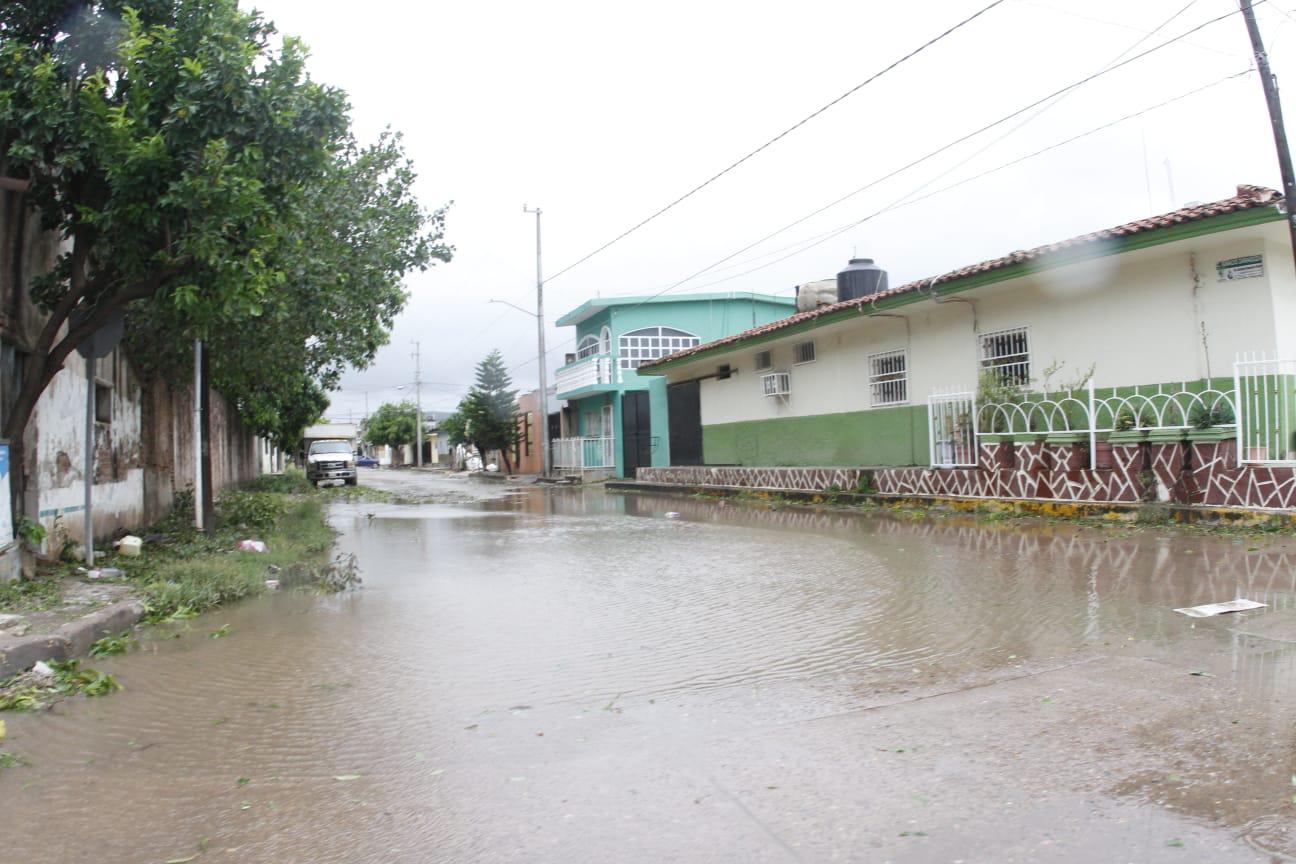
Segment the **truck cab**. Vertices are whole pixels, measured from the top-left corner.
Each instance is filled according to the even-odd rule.
[[[355,459],[350,441],[338,439],[311,441],[306,454],[306,471],[309,482],[318,485],[357,485],[357,477]]]

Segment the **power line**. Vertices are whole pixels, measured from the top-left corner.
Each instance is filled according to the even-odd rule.
[[[709,287],[762,270],[809,250],[882,214],[915,204],[1034,158],[1127,121],[1191,97],[1221,84],[1250,74],[1254,70],[1248,69],[1221,78],[1193,90],[1106,123],[946,186],[914,199],[905,201],[908,195],[864,217],[802,241],[794,246],[805,244],[803,248],[765,264],[695,287],[699,289]]]
[[[684,278],[673,283],[651,295],[632,308],[636,308],[650,301],[666,294],[702,275],[711,271],[717,268],[741,254],[754,248],[764,242],[780,234],[784,233],[794,227],[807,221],[815,216],[820,214],[879,184],[893,178],[898,175],[943,153],[981,134],[1005,123],[1043,104],[1051,101],[1078,88],[1110,73],[1133,63],[1180,41],[1195,33],[1200,31],[1211,25],[1230,17],[1239,14],[1240,10],[1233,10],[1229,12],[1207,20],[1187,30],[1180,34],[1132,56],[1112,63],[1102,69],[1084,77],[1073,83],[1059,89],[1041,98],[1037,99],[994,121],[984,125],[973,131],[961,136],[922,156],[909,162],[890,172],[877,178],[854,190],[820,207],[776,230],[745,246]],[[846,225],[828,232],[826,235],[817,235],[818,239],[803,248],[796,251],[790,254],[774,260],[760,267],[719,280],[698,287],[705,287],[745,275],[775,264],[815,247],[871,219],[890,209],[896,208],[906,198],[914,193],[911,192],[886,207],[867,216],[862,219],[851,222]],[[609,243],[591,253],[586,258],[576,262],[558,273],[565,272],[578,264],[601,251],[619,240],[620,236]],[[1009,166],[1005,165],[982,174],[945,188],[950,189],[976,178],[1003,168]],[[574,343],[575,339],[573,338],[561,343],[548,351],[547,354]],[[1058,144],[1030,156],[1019,159],[1009,164],[1015,164],[1027,158],[1031,158],[1035,155],[1039,155],[1043,152],[1069,142],[1062,142]],[[534,361],[535,363],[535,358],[510,367],[510,371],[523,367]],[[1177,12],[1169,19],[1168,23],[1178,17],[1184,11],[1193,4],[1189,3],[1185,8]],[[1176,101],[1180,98],[1185,98],[1205,88],[1199,88],[1199,90],[1182,96],[1170,101]],[[1139,114],[1135,114],[1106,125],[1110,126]],[[976,14],[979,15],[993,7],[997,3],[990,6],[986,7]],[[645,222],[654,218],[666,209],[674,205],[674,203],[648,219]],[[1126,49],[1126,53],[1134,47],[1141,43],[1145,39],[1140,39],[1130,49]],[[1163,106],[1159,105],[1146,109],[1142,113],[1146,112]],[[924,200],[932,195],[928,195],[909,203],[916,203],[917,200]],[[1266,0],[1260,0],[1261,2],[1254,4],[1258,6],[1268,1]],[[730,170],[745,160],[741,160],[729,169],[725,171]],[[762,147],[745,158],[749,158],[764,147]],[[1099,130],[1096,129],[1084,134],[1091,134]],[[1163,23],[1157,30],[1161,29],[1167,25]],[[947,32],[947,33],[963,25],[961,24]],[[843,96],[834,101],[839,101]],[[821,113],[823,109],[815,113]],[[831,103],[824,108],[830,107]],[[970,17],[967,21],[973,20]],[[1228,76],[1232,78],[1237,76]],[[1213,82],[1217,84],[1222,82]],[[930,193],[933,195],[939,193]],[[801,244],[792,244],[795,246]],[[1170,103],[1162,103],[1163,105]],[[1083,135],[1077,137],[1085,137]],[[765,145],[773,142],[773,140]],[[808,241],[800,241],[804,243]],[[1153,34],[1157,31],[1152,31]],[[843,95],[850,95],[848,93]],[[946,191],[944,189],[939,191]],[[637,229],[631,229],[632,231]]]
[[[551,282],[576,267],[633,233],[737,168],[771,146],[852,95],[984,14],[1005,1],[994,0],[976,12],[927,41],[784,130],[756,148],[615,237],[549,277],[547,281]]]
[[[957,138],[843,195],[661,290],[645,300],[650,300],[668,293],[770,239],[795,227],[859,194],[901,174],[981,134],[1005,123],[1055,98],[1161,50],[1213,24],[1238,14],[1241,10],[1234,10],[1204,22],[1168,40],[1109,66],[1031,102],[1002,117]]]

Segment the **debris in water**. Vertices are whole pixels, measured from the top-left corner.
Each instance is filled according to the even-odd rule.
[[[334,780],[343,782],[356,780],[361,778],[362,775],[358,774],[346,774],[342,775],[335,775]]]
[[[1201,677],[1215,677],[1212,673],[1202,670],[1193,670],[1188,673],[1192,676]]]
[[[1239,598],[1228,602],[1201,605],[1193,607],[1178,608],[1173,611],[1195,618],[1211,617],[1216,615],[1244,611],[1266,607],[1266,604]]]
[[[665,514],[665,518],[671,519],[675,519],[680,518],[681,514],[675,511],[670,511]]]
[[[276,579],[268,579],[264,581],[266,589],[272,591],[278,590],[280,586],[280,580]]]

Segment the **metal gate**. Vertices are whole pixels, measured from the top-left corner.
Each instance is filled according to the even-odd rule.
[[[975,393],[968,391],[932,394],[928,400],[930,463],[933,467],[975,467],[977,463]]]

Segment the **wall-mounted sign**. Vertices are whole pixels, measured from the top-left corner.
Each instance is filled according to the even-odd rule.
[[[8,442],[0,442],[0,547],[8,545],[14,537],[10,500],[10,481],[9,460],[10,448]]]
[[[1264,276],[1263,255],[1252,255],[1218,261],[1216,267],[1219,281],[1230,281]]]

